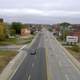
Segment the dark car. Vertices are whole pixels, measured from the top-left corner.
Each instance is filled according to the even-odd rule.
[[[35,55],[36,53],[36,49],[31,49],[30,53],[31,55]]]

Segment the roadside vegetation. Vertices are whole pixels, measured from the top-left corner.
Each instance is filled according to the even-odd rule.
[[[9,40],[9,38],[2,41],[0,41],[0,45],[2,46],[9,45],[22,45],[30,43],[34,37],[32,34],[31,36],[30,36],[27,38],[12,38],[14,39],[10,38]]]
[[[6,51],[0,50],[0,74],[2,71],[9,62],[11,60],[15,57],[13,56],[16,56],[17,52],[16,51],[4,50]]]
[[[71,54],[72,55],[80,62],[80,46],[76,45],[75,46],[67,47],[66,48]]]
[[[77,45],[75,45],[70,48],[70,49],[75,52],[80,52],[80,47]]]
[[[12,45],[18,46],[19,44],[20,47],[26,44],[29,44],[32,40],[34,37],[36,33],[36,30],[39,30],[40,32],[41,27],[34,27],[36,26],[32,27],[32,25],[28,24],[24,24],[20,22],[5,23],[2,18],[1,20],[0,18],[0,47]],[[11,60],[17,55],[17,51],[15,49],[14,51],[12,50],[7,49],[9,50],[5,50],[5,47],[4,50],[0,49],[0,74],[5,67],[10,61]],[[21,30],[22,32],[22,29],[25,29],[23,32],[23,36],[22,34]],[[26,34],[24,33],[25,31],[26,30]]]

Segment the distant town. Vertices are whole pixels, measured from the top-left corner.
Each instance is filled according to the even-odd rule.
[[[4,22],[4,19],[0,18],[0,58],[1,64],[0,62],[0,67],[1,79],[6,80],[9,78],[7,77],[13,78],[9,80],[14,80],[18,79],[19,80],[23,80],[25,73],[23,76],[23,72],[24,74],[26,68],[27,72],[29,67],[29,70],[33,69],[34,65],[36,66],[35,71],[40,70],[40,69],[43,70],[44,74],[47,74],[45,68],[50,69],[48,68],[53,69],[52,65],[55,66],[51,63],[55,63],[55,65],[57,64],[56,61],[56,56],[63,60],[64,61],[68,60],[67,57],[64,56],[68,54],[66,53],[69,53],[69,56],[71,60],[72,60],[74,64],[78,66],[75,61],[74,58],[79,62],[80,62],[80,24],[73,24],[65,22],[49,25],[51,24],[34,24],[18,22],[14,21],[16,22],[7,23],[9,22]],[[22,71],[20,72],[16,72],[14,77],[10,74],[14,74],[14,73],[17,68],[17,67],[21,67],[18,69]],[[59,66],[56,67],[62,66],[62,62],[61,64],[59,60]],[[43,76],[42,78],[46,80],[46,76]],[[30,76],[28,75],[27,79],[30,80]],[[32,57],[29,55],[35,55],[37,56]],[[37,75],[38,74],[43,75],[41,74],[36,72],[35,74]],[[52,60],[52,61],[50,64],[49,62]],[[23,61],[23,64],[20,63]],[[21,75],[22,76],[17,76],[17,75]],[[48,52],[49,50],[49,54],[47,54]],[[47,56],[46,58],[45,60],[45,56]],[[47,57],[48,57],[48,61],[47,61]],[[49,66],[49,68],[45,66]],[[67,63],[70,65],[72,64]],[[72,67],[69,68],[73,68],[73,65]],[[47,63],[47,65],[46,65],[46,61]],[[36,65],[34,64],[35,62],[36,64]],[[64,53],[65,55],[62,54]],[[5,73],[5,78],[4,76]],[[64,65],[66,65],[65,63]],[[58,67],[57,69],[59,69]],[[35,77],[37,77],[36,75]],[[24,79],[26,80],[26,78]],[[26,57],[27,56],[29,57]],[[72,56],[74,57],[71,57]],[[38,61],[40,62],[37,62]],[[33,74],[34,76],[34,73]]]

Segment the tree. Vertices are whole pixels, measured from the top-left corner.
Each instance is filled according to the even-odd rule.
[[[64,22],[59,25],[64,27],[64,28],[69,26],[70,24],[71,23]]]
[[[4,40],[5,39],[7,34],[6,33],[6,27],[4,23],[0,23],[0,40]]]
[[[14,30],[15,34],[20,34],[21,33],[22,23],[18,22],[13,22],[11,25],[11,29]]]
[[[36,30],[35,26],[34,28],[33,26],[31,29],[31,34],[34,34]]]
[[[60,31],[62,35],[61,37],[63,41],[64,39],[65,41],[67,34],[68,36],[69,28],[70,23],[63,22],[65,23],[61,23],[60,26]]]

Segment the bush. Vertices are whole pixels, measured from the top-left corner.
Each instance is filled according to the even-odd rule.
[[[71,47],[71,50],[77,52],[79,52],[80,51],[80,47],[77,45],[75,45]]]

